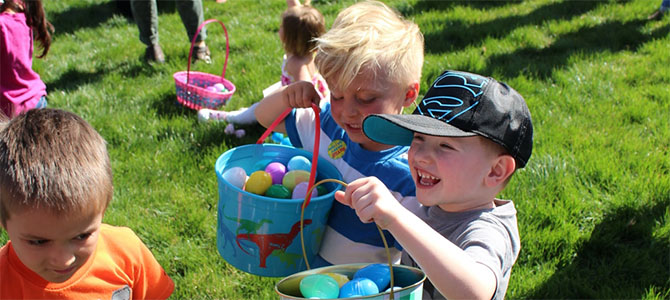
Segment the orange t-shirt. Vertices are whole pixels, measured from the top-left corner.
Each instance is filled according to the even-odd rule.
[[[150,251],[135,234],[131,229],[124,227],[118,227],[102,224],[100,229],[97,247],[94,253],[82,267],[67,281],[60,283],[48,282],[29,269],[20,261],[15,252],[10,241],[0,249],[0,299],[114,299],[166,299],[171,295],[174,289],[174,283],[159,264]]]

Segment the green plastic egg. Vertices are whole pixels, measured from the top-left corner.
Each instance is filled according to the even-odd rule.
[[[274,184],[266,191],[265,196],[269,197],[274,198],[286,199],[291,198],[291,192],[284,186],[280,184]]]

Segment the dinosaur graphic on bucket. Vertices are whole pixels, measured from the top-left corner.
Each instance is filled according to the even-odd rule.
[[[259,267],[266,268],[266,259],[273,251],[278,250],[285,251],[295,238],[300,231],[300,222],[298,221],[293,225],[288,233],[262,234],[254,234],[248,233],[238,234],[236,240],[238,245],[242,251],[250,255],[253,255],[247,251],[240,245],[240,240],[247,240],[252,242],[258,246],[260,262]],[[304,225],[306,226],[312,223],[312,219],[304,219]]]

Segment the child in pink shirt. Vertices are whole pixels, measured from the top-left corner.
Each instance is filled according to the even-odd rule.
[[[46,106],[46,86],[37,73],[32,69],[33,43],[33,38],[39,42],[42,48],[42,53],[37,57],[42,58],[46,55],[50,47],[52,26],[47,20],[40,0],[23,1],[17,0],[6,0],[0,7],[0,108],[5,115],[13,117],[30,109],[44,107]]]

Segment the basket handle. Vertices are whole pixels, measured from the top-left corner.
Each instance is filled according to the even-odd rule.
[[[223,67],[221,75],[222,83],[225,76],[229,53],[229,40],[226,27],[222,22],[216,19],[208,19],[199,25],[195,34],[193,37],[189,52],[188,58],[187,73],[187,77],[186,84],[188,88],[189,82],[191,64],[191,60],[196,39],[200,32],[204,26],[210,23],[216,22],[220,24],[224,31],[225,36],[226,40],[226,53]]]
[[[308,185],[308,190],[310,190],[314,185],[316,177],[317,168],[317,164],[319,156],[320,134],[320,114],[319,116],[320,111],[319,107],[314,103],[312,103],[312,108],[315,114],[315,128],[316,126],[312,159],[312,163]],[[283,121],[293,108],[288,107],[280,114],[266,130],[256,142],[258,144],[262,144],[265,139],[271,134],[273,130],[277,125]],[[309,193],[305,196],[305,200],[303,204],[303,209],[308,205],[311,199],[311,193]]]

